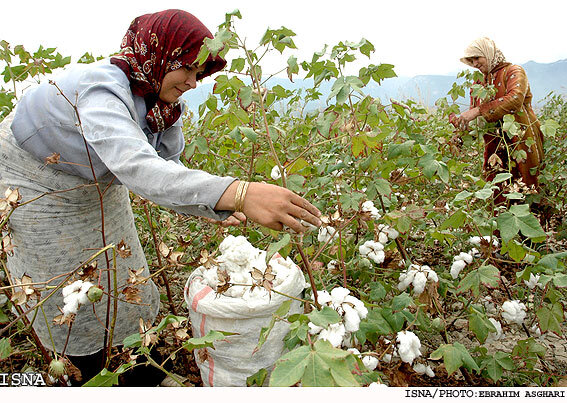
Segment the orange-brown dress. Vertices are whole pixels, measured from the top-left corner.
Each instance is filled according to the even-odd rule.
[[[479,107],[481,115],[489,122],[502,122],[504,115],[513,114],[521,129],[518,134],[511,138],[502,131],[501,124],[494,132],[485,134],[484,139],[485,144],[483,170],[487,180],[492,180],[497,173],[508,171],[508,154],[512,162],[510,171],[514,179],[520,179],[529,186],[537,190],[539,169],[543,159],[543,135],[540,128],[540,124],[531,106],[532,97],[526,73],[522,67],[505,62],[495,66],[485,79],[485,83],[494,85],[496,89],[496,95],[492,100],[482,102],[476,98],[471,98],[471,107]]]

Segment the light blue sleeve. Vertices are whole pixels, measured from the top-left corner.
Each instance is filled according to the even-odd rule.
[[[214,211],[214,207],[226,189],[236,179],[229,177],[219,177],[200,170],[189,169],[178,162],[183,145],[183,138],[180,126],[173,126],[170,132],[163,135],[168,138],[159,149],[159,153],[164,153],[169,160],[162,158],[148,142],[146,136],[122,100],[116,95],[103,86],[91,85],[79,94],[77,107],[86,140],[106,167],[116,176],[118,180],[133,192],[162,206],[171,208],[182,214],[198,215],[216,219],[224,219],[233,212],[227,211]]]

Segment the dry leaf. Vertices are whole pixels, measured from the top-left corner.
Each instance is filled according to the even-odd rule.
[[[58,153],[54,153],[49,156],[45,158],[45,163],[46,165],[53,164],[58,164],[60,159],[60,154]]]
[[[148,277],[142,276],[141,277],[142,272],[146,269],[142,266],[141,268],[136,271],[135,271],[130,268],[128,269],[129,275],[128,283],[133,284],[141,284],[145,283],[148,279]]]
[[[127,245],[126,244],[123,239],[118,243],[117,247],[117,251],[118,255],[122,258],[126,258],[131,256],[131,250],[129,246]]]
[[[222,293],[226,291],[231,287],[230,280],[230,276],[227,272],[226,270],[217,269],[218,283],[216,292],[218,293]]]
[[[167,259],[172,263],[177,264],[179,264],[184,254],[183,252],[179,252],[175,251],[177,252],[172,252]]]
[[[187,334],[187,329],[183,328],[182,329],[178,329],[175,333],[175,337],[180,340],[183,340],[189,337],[188,332]]]
[[[12,240],[10,235],[8,234],[4,236],[2,240],[2,250],[7,254],[11,256],[13,255],[14,246],[11,241]]]
[[[214,254],[210,255],[209,254],[207,250],[203,249],[200,254],[201,256],[199,260],[199,263],[207,269],[209,269],[214,266],[217,266],[218,264],[213,258]]]
[[[167,246],[164,242],[161,242],[159,246],[159,251],[162,256],[167,258],[169,255],[172,249]]]
[[[33,287],[29,285],[32,281],[31,277],[24,274],[21,279],[15,278],[15,283],[20,288],[14,288],[14,292],[10,300],[17,305],[21,305],[27,302],[29,296],[37,292]]]
[[[197,357],[200,363],[202,363],[208,360],[209,359],[208,350],[205,348],[203,348],[198,350]]]
[[[503,165],[503,163],[501,159],[498,155],[494,153],[489,157],[488,162],[491,167],[502,167]]]
[[[125,296],[125,300],[128,302],[137,303],[141,303],[140,290],[137,288],[133,286],[126,286],[122,291],[122,292]]]
[[[142,342],[142,346],[146,347],[157,342],[157,335],[152,329],[150,320],[145,323],[141,317],[139,320],[139,331],[141,338]]]

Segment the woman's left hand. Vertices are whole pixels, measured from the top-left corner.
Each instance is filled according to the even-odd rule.
[[[480,109],[477,107],[468,110],[464,112],[459,116],[456,119],[457,124],[460,129],[464,130],[468,129],[468,125],[470,121],[471,121],[479,116],[480,116]]]

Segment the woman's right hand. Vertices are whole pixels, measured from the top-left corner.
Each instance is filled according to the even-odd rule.
[[[307,228],[300,223],[300,220],[304,220],[315,226],[320,226],[321,222],[318,218],[321,214],[319,210],[305,199],[291,191],[282,187],[270,184],[255,182],[250,183],[244,200],[243,211],[247,218],[259,224],[278,231],[282,230],[284,225],[297,232],[304,232]],[[234,210],[234,198],[239,181],[234,181],[227,189],[217,204],[215,209],[224,210]]]

